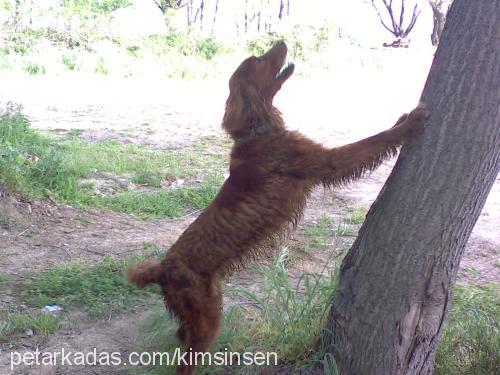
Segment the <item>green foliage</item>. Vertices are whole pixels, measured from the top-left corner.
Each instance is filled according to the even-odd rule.
[[[212,36],[207,38],[200,38],[196,40],[196,46],[195,50],[197,54],[207,60],[212,60],[213,57],[220,54],[224,51],[224,47],[219,43]]]
[[[226,51],[222,44],[217,41],[214,37],[205,37],[193,34],[179,33],[174,31],[166,35],[154,35],[144,39],[145,47],[150,49],[158,56],[175,53],[185,56],[194,56],[208,61],[213,59],[214,57],[223,53]]]
[[[268,32],[248,41],[247,44],[247,49],[250,54],[257,56],[263,55],[265,52],[271,48],[275,41],[282,39],[284,37],[274,32]]]
[[[500,308],[498,283],[481,287],[473,286],[457,285],[454,290],[454,295],[451,310],[437,351],[435,371],[436,375],[467,375],[471,374],[478,375],[487,375],[494,374],[500,366],[500,325]]]
[[[46,74],[46,69],[43,65],[39,65],[39,64],[33,62],[29,62],[24,68],[24,71],[30,75],[41,75]]]
[[[61,59],[62,64],[65,65],[68,70],[78,70],[78,66],[75,55],[63,55]]]
[[[273,32],[269,32],[262,34],[247,42],[247,49],[249,53],[258,56],[263,54],[278,40],[284,40],[287,44],[290,58],[294,60],[299,60],[306,61],[309,56],[315,53],[319,53],[323,52],[327,49],[329,42],[331,29],[327,26],[323,26],[318,28],[311,26],[307,27],[296,25],[291,31],[285,34],[280,34]]]
[[[100,13],[106,14],[115,11],[115,10],[129,6],[131,4],[130,0],[95,0],[91,1],[85,0],[63,0],[62,2],[63,6],[73,12],[81,14],[85,12]]]
[[[138,289],[127,282],[124,275],[125,268],[144,258],[135,257],[131,259],[123,260],[116,259],[110,256],[106,256],[99,263],[78,261],[56,265],[34,274],[19,288],[18,293],[23,300],[39,308],[46,305],[55,304],[62,306],[67,310],[75,308],[83,308],[93,318],[111,314],[121,312],[131,307],[131,304],[141,301],[147,296],[153,292],[153,288]]]

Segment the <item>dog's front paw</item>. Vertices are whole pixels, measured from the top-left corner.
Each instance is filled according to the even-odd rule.
[[[410,140],[415,138],[425,127],[426,121],[429,117],[431,113],[426,107],[424,103],[419,103],[419,105],[409,113],[406,119],[402,125],[398,128],[403,132],[403,138],[406,140]]]
[[[425,104],[421,102],[416,108],[411,111],[407,118],[409,122],[416,122],[424,124],[426,119],[428,119],[431,113],[427,108]]]

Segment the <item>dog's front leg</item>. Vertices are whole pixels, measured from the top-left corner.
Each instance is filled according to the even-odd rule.
[[[323,176],[322,182],[326,184],[334,184],[359,178],[364,172],[373,170],[379,166],[383,160],[393,155],[397,152],[397,148],[416,136],[424,127],[426,118],[431,114],[422,104],[416,108],[408,115],[403,115],[394,126],[390,129],[357,142],[329,150],[328,164],[327,169],[330,173]]]

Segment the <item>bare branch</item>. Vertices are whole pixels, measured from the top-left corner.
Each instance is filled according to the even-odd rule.
[[[418,4],[415,4],[413,11],[412,17],[409,25],[403,34],[402,37],[406,37],[411,31],[415,25],[417,19],[421,12],[422,11],[418,10]]]
[[[401,4],[401,9],[399,22],[399,26],[402,31],[403,25],[404,14],[405,8],[405,1],[403,0]]]
[[[371,1],[372,5],[376,11],[380,21],[384,28],[388,30],[391,33],[396,36],[395,31],[392,30],[385,24],[381,15],[378,8],[377,7],[374,2],[374,0]]]

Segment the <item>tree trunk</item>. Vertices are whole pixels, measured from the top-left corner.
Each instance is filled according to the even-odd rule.
[[[431,7],[433,12],[433,28],[431,38],[432,45],[436,46],[439,44],[439,40],[441,36],[446,18],[446,11],[444,8],[443,4],[437,4],[432,2],[434,1],[429,1]]]
[[[463,250],[500,168],[500,1],[481,1],[455,0],[448,15],[448,19],[422,97],[432,113],[428,128],[415,143],[404,148],[387,182],[371,208],[356,240],[343,262],[337,294],[334,298],[324,340],[329,350],[336,354],[342,375],[432,374],[435,355]]]
[[[214,32],[214,30],[216,22],[218,12],[219,0],[216,0],[215,4],[214,13],[212,24],[211,33],[212,35]]]

